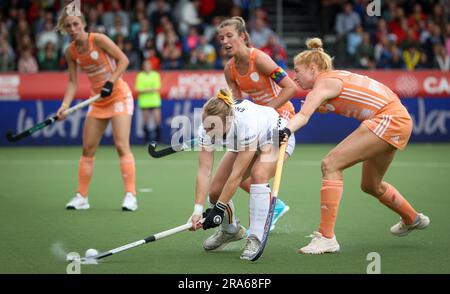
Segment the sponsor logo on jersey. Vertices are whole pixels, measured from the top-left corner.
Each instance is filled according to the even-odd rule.
[[[250,75],[251,80],[255,82],[258,82],[259,80],[259,74],[256,72],[252,72]]]
[[[99,53],[95,50],[90,53],[90,57],[94,60],[97,60],[99,57]]]

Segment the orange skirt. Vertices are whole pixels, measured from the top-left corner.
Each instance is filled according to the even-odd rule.
[[[365,120],[362,123],[366,125],[374,134],[394,147],[401,150],[405,148],[411,135],[413,126],[412,120],[406,108],[399,102],[394,102],[387,105],[371,119]]]
[[[100,99],[90,105],[88,111],[87,116],[100,119],[108,119],[118,115],[133,115],[134,109],[134,102],[133,98],[132,93],[127,85],[115,88],[110,96],[105,99]]]

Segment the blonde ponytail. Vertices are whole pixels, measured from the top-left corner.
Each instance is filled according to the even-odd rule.
[[[214,115],[222,117],[233,116],[233,108],[234,100],[231,91],[228,89],[220,89],[216,96],[209,99],[205,104],[203,108],[204,113],[208,115]]]
[[[216,95],[218,99],[222,100],[226,105],[231,106],[232,106],[234,102],[231,91],[228,89],[220,89],[217,95]]]
[[[295,56],[294,61],[294,65],[301,64],[309,65],[315,63],[320,71],[333,70],[333,60],[323,49],[323,41],[319,38],[311,38],[306,41],[306,45],[308,49],[302,52]]]
[[[312,50],[316,49],[322,51],[323,51],[323,44],[321,39],[319,38],[311,38],[307,40],[306,43],[307,48]]]

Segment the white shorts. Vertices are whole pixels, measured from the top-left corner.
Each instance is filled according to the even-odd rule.
[[[295,137],[294,133],[289,137],[287,145],[288,143],[288,145],[286,149],[286,153],[290,156],[292,155],[295,149],[296,143]],[[283,129],[288,124],[288,120],[282,117],[280,117],[280,125],[279,129]]]
[[[274,144],[274,141],[273,130],[280,130],[284,128],[287,124],[288,122],[289,121],[282,117],[279,117],[277,124],[274,128],[272,128],[265,138],[259,138],[259,142],[258,146],[259,148],[267,144]],[[291,156],[295,149],[296,142],[294,134],[293,134],[289,137],[287,145],[288,143],[288,145],[286,149],[286,153],[290,156]]]

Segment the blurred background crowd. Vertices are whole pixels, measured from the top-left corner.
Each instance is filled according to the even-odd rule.
[[[317,36],[324,38],[326,50],[335,56],[336,68],[384,69],[403,69],[407,70],[430,69],[450,71],[450,24],[449,20],[450,0],[376,1],[381,7],[380,16],[369,16],[366,7],[374,1],[362,0],[349,1],[335,0],[307,1],[293,0],[111,0],[81,0],[81,7],[87,21],[87,31],[107,34],[126,54],[130,61],[129,70],[139,70],[143,61],[149,60],[155,70],[208,69],[223,69],[226,57],[216,38],[216,27],[223,19],[234,16],[242,16],[246,21],[253,46],[261,49],[268,54],[283,68],[291,66],[293,56],[302,49],[306,38]],[[67,66],[63,57],[63,52],[70,42],[69,37],[58,34],[55,29],[58,13],[67,1],[57,0],[0,0],[0,72],[17,71],[23,73],[64,70]]]

